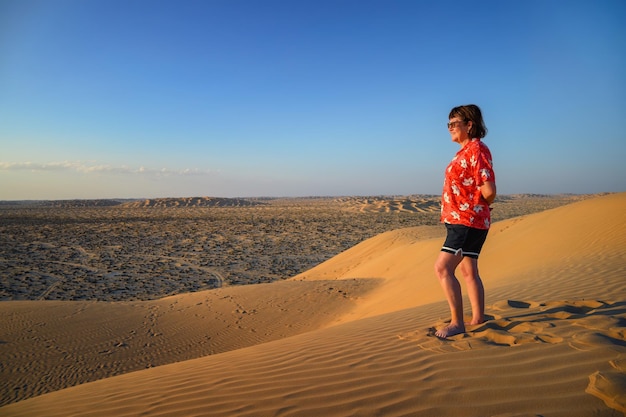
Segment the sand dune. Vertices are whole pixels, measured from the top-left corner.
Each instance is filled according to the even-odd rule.
[[[441,196],[432,196],[416,198],[407,197],[399,198],[393,198],[380,196],[378,197],[347,197],[337,200],[346,210],[355,212],[368,213],[410,212],[411,213],[439,213]]]
[[[411,195],[409,196],[349,196],[335,199],[335,203],[345,211],[356,213],[389,213],[440,214],[441,195]],[[495,219],[502,219],[544,210],[590,197],[589,195],[567,195],[516,194],[514,195],[500,195],[492,207],[496,209],[492,214]]]
[[[480,264],[487,292],[487,323],[467,328],[467,332],[444,341],[431,336],[432,328],[443,324],[448,317],[448,310],[431,268],[442,241],[440,227],[418,227],[383,233],[286,282],[228,288],[170,297],[154,301],[118,303],[2,302],[1,343],[3,379],[14,383],[4,391],[27,389],[35,382],[24,376],[32,369],[40,369],[40,386],[57,385],[60,390],[0,407],[1,416],[170,416],[322,416],[613,416],[626,414],[626,192],[594,198],[547,211],[494,223]],[[62,389],[64,381],[78,375],[69,385],[81,383],[102,364],[106,364],[97,381]],[[145,356],[153,368],[112,376],[145,364]]]
[[[131,208],[146,207],[156,207],[160,208],[171,207],[247,207],[251,206],[262,205],[263,203],[256,201],[243,199],[231,198],[207,197],[190,197],[186,198],[164,198],[148,199],[140,201],[127,202],[122,204],[123,207]]]
[[[0,384],[3,404],[79,384],[129,372],[237,349],[287,337],[337,323],[354,305],[357,300],[377,285],[377,280],[345,280],[340,282],[286,282],[232,287],[167,297],[160,300],[139,302],[98,302],[24,301],[0,303],[2,348],[0,362],[12,365],[1,370]],[[319,304],[325,305],[320,312]]]

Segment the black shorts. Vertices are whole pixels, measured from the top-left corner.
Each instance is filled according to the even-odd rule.
[[[488,230],[478,229],[462,225],[452,224],[446,223],[447,235],[446,239],[441,250],[456,255],[466,256],[472,258],[477,259],[488,234]]]

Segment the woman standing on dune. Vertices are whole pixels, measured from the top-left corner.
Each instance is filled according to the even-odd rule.
[[[445,293],[451,312],[451,323],[435,332],[436,337],[444,338],[465,332],[461,287],[454,273],[458,267],[465,280],[472,309],[471,325],[484,323],[484,288],[478,270],[478,257],[487,236],[491,221],[490,206],[496,195],[495,175],[493,170],[490,150],[481,140],[487,133],[480,108],[475,105],[462,105],[454,108],[450,111],[448,129],[453,141],[459,144],[461,148],[446,168],[441,207],[441,220],[446,226],[447,236],[435,265],[435,271]]]

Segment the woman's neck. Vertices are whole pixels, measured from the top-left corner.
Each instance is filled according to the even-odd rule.
[[[467,144],[473,140],[473,139],[468,137],[468,138],[462,141],[460,141],[458,142],[461,148],[462,148],[467,145]]]

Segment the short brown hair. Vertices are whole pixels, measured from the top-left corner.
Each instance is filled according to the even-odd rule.
[[[449,119],[456,117],[461,118],[465,122],[472,121],[472,126],[469,132],[470,138],[484,138],[487,133],[487,129],[483,120],[482,113],[479,106],[472,104],[454,107],[450,112]]]

